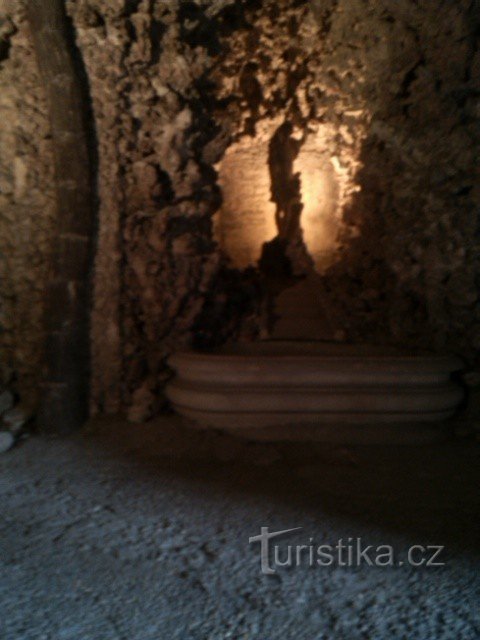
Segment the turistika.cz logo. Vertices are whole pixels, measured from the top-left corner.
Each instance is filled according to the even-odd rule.
[[[365,544],[360,537],[355,538],[351,537],[341,538],[334,544],[316,544],[313,539],[309,537],[309,544],[283,545],[276,544],[272,541],[302,529],[298,527],[278,531],[270,532],[268,527],[261,527],[260,534],[249,538],[249,544],[260,542],[260,552],[261,570],[264,575],[276,574],[277,569],[303,566],[312,567],[359,567],[363,565],[373,567],[390,567],[407,565],[413,567],[438,567],[446,564],[440,559],[445,547],[438,545],[423,545],[417,544],[410,546],[403,555],[397,553],[392,545],[386,544],[377,545]]]

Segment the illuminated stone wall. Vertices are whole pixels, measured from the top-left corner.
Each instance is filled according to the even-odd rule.
[[[215,216],[215,235],[219,245],[236,269],[244,269],[250,266],[257,266],[262,254],[263,245],[274,238],[278,233],[275,221],[275,207],[271,199],[271,183],[268,162],[269,140],[279,122],[264,121],[262,131],[257,131],[255,137],[245,136],[228,147],[221,161],[217,166],[218,174],[218,181],[222,194],[222,204]]]
[[[326,3],[321,17],[310,3],[264,2],[260,11],[254,3],[242,13],[243,27],[233,31],[226,42],[221,62],[215,71],[219,95],[227,106],[219,121],[228,124],[233,140],[218,166],[224,202],[218,214],[218,228],[227,227],[234,232],[219,234],[220,245],[236,267],[258,264],[263,243],[272,239],[272,229],[287,242],[286,254],[296,275],[304,274],[314,267],[320,273],[337,260],[341,236],[347,232],[343,224],[343,211],[357,188],[355,176],[360,165],[359,156],[369,114],[363,97],[358,93],[349,96],[333,90],[329,71],[320,61],[325,58],[325,28],[335,8]],[[255,225],[241,224],[244,218],[255,218]],[[245,249],[250,240],[251,254]]]
[[[222,192],[222,204],[216,216],[216,237],[220,246],[235,268],[243,269],[249,266],[258,266],[264,245],[280,233],[282,225],[276,222],[276,205],[272,198],[272,177],[269,162],[270,143],[285,120],[285,115],[272,119],[261,120],[257,125],[255,136],[247,134],[231,145],[218,165],[219,182]],[[296,132],[301,139],[298,151],[292,163],[291,171],[294,176],[298,176],[298,197],[301,211],[297,230],[316,271],[322,273],[339,258],[340,239],[345,229],[343,223],[343,212],[357,188],[354,178],[359,163],[353,154],[348,156],[349,148],[344,148],[345,166],[335,154],[338,148],[336,127],[318,124],[311,120],[306,128]],[[309,270],[295,264],[297,273],[302,273]],[[295,250],[289,255],[295,263]],[[291,233],[291,240],[296,240],[296,233]]]

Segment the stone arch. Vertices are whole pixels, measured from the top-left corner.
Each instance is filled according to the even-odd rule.
[[[94,174],[91,150],[89,146],[88,98],[86,84],[82,82],[81,73],[62,0],[30,0],[26,8],[38,65],[47,96],[53,144],[57,212],[54,229],[50,275],[45,288],[46,332],[44,370],[38,420],[42,429],[54,431],[69,431],[82,425],[88,416],[90,365],[89,349],[90,282],[95,224]]]

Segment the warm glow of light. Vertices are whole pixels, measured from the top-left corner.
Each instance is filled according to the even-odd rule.
[[[333,166],[325,152],[324,147],[316,136],[312,136],[303,146],[295,162],[294,169],[301,174],[301,191],[303,207],[301,222],[304,242],[310,255],[313,259],[317,270],[321,271],[328,267],[334,257],[337,246],[337,240],[340,224],[340,214],[338,205],[339,197],[339,189],[335,171]]]
[[[216,239],[236,268],[242,269],[257,263],[261,255],[263,244],[273,239],[277,234],[275,222],[275,205],[271,202],[270,179],[268,163],[268,149],[270,140],[279,122],[267,120],[260,126],[255,138],[245,137],[228,148],[224,157],[217,167],[223,198],[222,210],[217,214],[215,222]]]
[[[263,244],[274,238],[278,233],[275,222],[275,205],[271,200],[271,181],[268,162],[270,140],[284,120],[280,117],[276,119],[267,119],[258,124],[256,137],[245,136],[230,146],[217,167],[219,185],[222,191],[223,203],[215,218],[215,237],[235,268],[241,269],[256,265],[261,256]],[[305,138],[302,131],[293,132],[298,140],[304,139],[302,146],[294,162],[293,171],[300,175],[302,210],[300,224],[306,248],[314,263],[316,271],[321,273],[334,262],[338,254],[339,237],[343,226],[343,212],[358,188],[354,178],[359,166],[358,151],[344,131],[344,146],[338,147],[339,130],[331,124],[317,124]]]

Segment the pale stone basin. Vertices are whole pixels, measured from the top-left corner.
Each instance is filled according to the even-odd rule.
[[[395,349],[319,342],[264,341],[256,343],[232,345],[214,353],[185,352],[176,354],[169,359],[176,376],[167,389],[167,394],[177,412],[201,425],[231,430],[254,429],[286,425],[311,426],[309,433],[319,431],[331,439],[332,429],[337,435],[342,425],[351,425],[345,432],[352,433],[369,425],[394,425],[396,429],[410,424],[441,422],[452,416],[463,398],[463,390],[450,376],[462,368],[462,361],[456,357],[417,352],[403,352]]]

